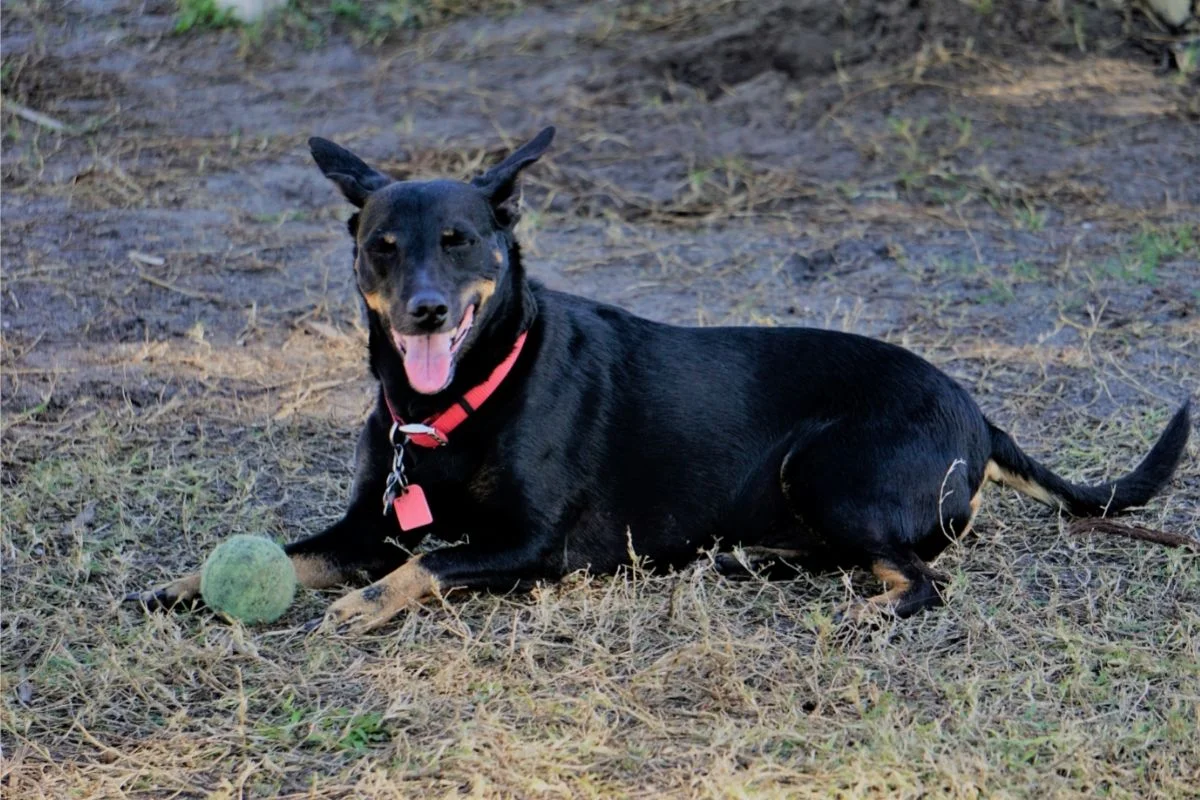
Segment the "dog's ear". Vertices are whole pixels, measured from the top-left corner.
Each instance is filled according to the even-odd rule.
[[[518,216],[517,209],[519,194],[516,190],[518,174],[526,167],[538,160],[550,146],[556,132],[555,127],[551,126],[544,129],[531,140],[516,150],[499,164],[473,180],[472,184],[481,190],[489,200],[500,224],[505,227],[511,227],[516,223]]]
[[[326,177],[336,184],[349,202],[360,208],[364,205],[368,196],[373,192],[393,182],[391,178],[373,169],[351,152],[328,140],[314,136],[308,142],[312,156]]]

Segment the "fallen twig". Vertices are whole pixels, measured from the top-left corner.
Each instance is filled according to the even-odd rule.
[[[66,124],[54,118],[25,106],[6,97],[2,97],[2,105],[17,116],[40,126],[59,132],[71,132],[72,128]]]
[[[148,274],[144,272],[139,271],[138,276],[143,280],[154,285],[190,298],[197,299],[219,304],[224,303],[224,298],[216,295],[196,290],[186,288]]]
[[[1079,535],[1097,533],[1123,536],[1130,538],[1143,540],[1174,547],[1185,547],[1200,550],[1200,540],[1185,535],[1150,529],[1134,525],[1128,525],[1101,518],[1086,518],[1072,521],[1068,526],[1068,533]]]

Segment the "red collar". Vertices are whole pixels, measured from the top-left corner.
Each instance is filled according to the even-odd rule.
[[[435,448],[448,443],[448,434],[457,427],[489,397],[491,396],[511,370],[523,348],[527,334],[523,332],[517,339],[513,349],[506,359],[498,365],[484,382],[471,389],[451,407],[426,419],[423,424],[434,429],[434,433],[413,433],[408,436],[408,442],[426,448]],[[385,392],[383,397],[394,422],[398,427],[407,424],[398,413]]]

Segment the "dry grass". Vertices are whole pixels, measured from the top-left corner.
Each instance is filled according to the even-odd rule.
[[[947,608],[918,619],[859,629],[835,626],[831,613],[866,582],[821,575],[793,583],[729,583],[718,578],[705,562],[674,576],[575,577],[526,597],[454,596],[373,636],[348,641],[306,637],[295,626],[317,613],[326,598],[306,592],[283,622],[264,630],[230,627],[204,613],[151,617],[117,605],[125,590],[190,568],[229,531],[256,531],[279,537],[317,528],[340,509],[349,436],[343,421],[302,417],[276,425],[253,413],[241,420],[189,402],[154,420],[156,409],[39,412],[6,433],[4,620],[5,784],[13,797],[216,796],[632,796],[978,796],[986,793],[1188,797],[1200,780],[1196,755],[1200,669],[1200,576],[1195,553],[1106,538],[1070,536],[1052,515],[996,489],[976,536],[938,562],[953,575]],[[1193,500],[1174,492],[1138,519],[1199,535]]]
[[[349,26],[380,42],[352,13],[400,15],[406,4],[302,5],[247,56],[233,31],[159,41],[140,31],[128,80],[97,81],[81,61],[47,55],[87,10],[27,1],[8,16],[47,44],[6,58],[4,96],[65,123],[58,132],[6,109],[0,535],[0,793],[7,797],[1092,797],[1200,797],[1200,558],[1195,551],[1072,531],[1067,521],[999,487],[990,490],[974,534],[937,563],[952,576],[947,607],[914,620],[856,628],[832,622],[846,600],[875,592],[869,575],[821,575],[789,583],[723,581],[704,560],[676,575],[577,576],[524,596],[455,595],[357,640],[305,637],[298,629],[337,594],[305,592],[277,626],[233,628],[204,613],[147,616],[118,602],[125,593],[191,570],[230,532],[258,532],[286,541],[319,530],[344,508],[354,436],[371,397],[337,202],[301,160],[312,119],[344,123],[335,136],[403,176],[468,175],[499,155],[498,140],[526,131],[530,106],[554,106],[564,137],[531,179],[524,237],[532,269],[558,284],[671,321],[820,325],[881,335],[919,350],[967,384],[990,416],[1069,478],[1093,480],[1122,473],[1146,451],[1175,403],[1200,384],[1200,218],[1176,171],[1195,156],[1194,138],[1176,135],[1196,96],[1113,60],[1042,57],[1034,65],[931,45],[903,58],[792,85],[771,74],[712,97],[656,76],[636,76],[612,50],[700,35],[747,8],[740,0],[611,5],[574,12],[503,0],[501,30],[454,22],[470,9],[458,2],[411,4],[448,26],[421,37],[415,21],[359,70],[312,59],[304,86],[288,80],[309,49]],[[223,107],[192,100],[156,117],[135,72],[145,69],[186,94],[211,46],[232,104],[291,131],[221,130]],[[1200,488],[1194,447],[1171,489],[1127,521],[1200,539]],[[588,82],[521,89],[568,57],[587,62]],[[522,30],[514,8],[547,22]]]
[[[148,616],[118,603],[125,591],[190,570],[230,531],[252,531],[286,539],[317,530],[341,512],[354,428],[368,402],[369,386],[356,362],[362,334],[320,323],[294,327],[283,342],[220,347],[202,341],[125,347],[110,355],[143,391],[56,390],[72,373],[7,372],[10,396],[46,396],[48,401],[6,413],[3,435],[4,783],[12,797],[216,796],[353,797],[500,796],[524,797],[791,796],[1192,796],[1200,778],[1197,732],[1200,685],[1200,575],[1196,553],[1114,538],[1075,535],[1045,509],[999,488],[990,491],[975,535],[938,562],[952,576],[946,608],[917,619],[858,629],[833,624],[838,606],[873,589],[865,576],[816,576],[793,583],[732,583],[716,577],[706,561],[676,575],[577,576],[524,597],[457,595],[359,640],[305,637],[297,628],[335,595],[305,592],[283,622],[262,630],[228,626],[205,613]],[[1109,410],[1102,395],[1069,411],[1054,401],[1055,386],[1097,386],[1124,381],[1119,365],[1145,349],[1098,325],[1080,350],[999,347],[964,323],[941,320],[950,340],[933,324],[906,331],[911,342],[949,368],[968,371],[985,405],[1069,476],[1095,478],[1125,470],[1162,428],[1167,405]],[[1132,520],[1200,538],[1196,472],[1189,465],[1174,488]],[[1175,359],[1138,373],[1140,380],[1194,386],[1197,363]]]

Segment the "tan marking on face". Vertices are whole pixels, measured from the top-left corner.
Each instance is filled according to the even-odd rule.
[[[397,236],[393,233],[384,233],[381,238],[387,243],[393,245],[397,244]]]
[[[342,570],[326,558],[318,555],[306,555],[292,555],[291,560],[299,583],[308,588],[317,589],[324,588],[342,583],[345,579]]]
[[[369,309],[378,315],[385,318],[387,317],[387,306],[384,300],[381,292],[363,292],[362,294],[365,302]]]
[[[465,310],[466,304],[470,303],[474,297],[478,296],[475,318],[479,318],[483,309],[496,291],[497,284],[495,280],[490,278],[482,278],[470,283],[462,295],[462,302]]]
[[[503,252],[498,248],[492,251],[492,253],[494,260],[497,265],[503,265]]]
[[[421,557],[417,556],[388,575],[363,589],[350,593],[337,601],[328,609],[321,627],[326,630],[354,634],[364,633],[386,623],[401,611],[416,606],[421,600],[440,593],[440,587],[434,575],[420,564]]]
[[[989,461],[984,476],[993,481],[1001,483],[1053,508],[1058,508],[1062,503],[1046,488],[1028,479],[1010,472],[993,461]]]

